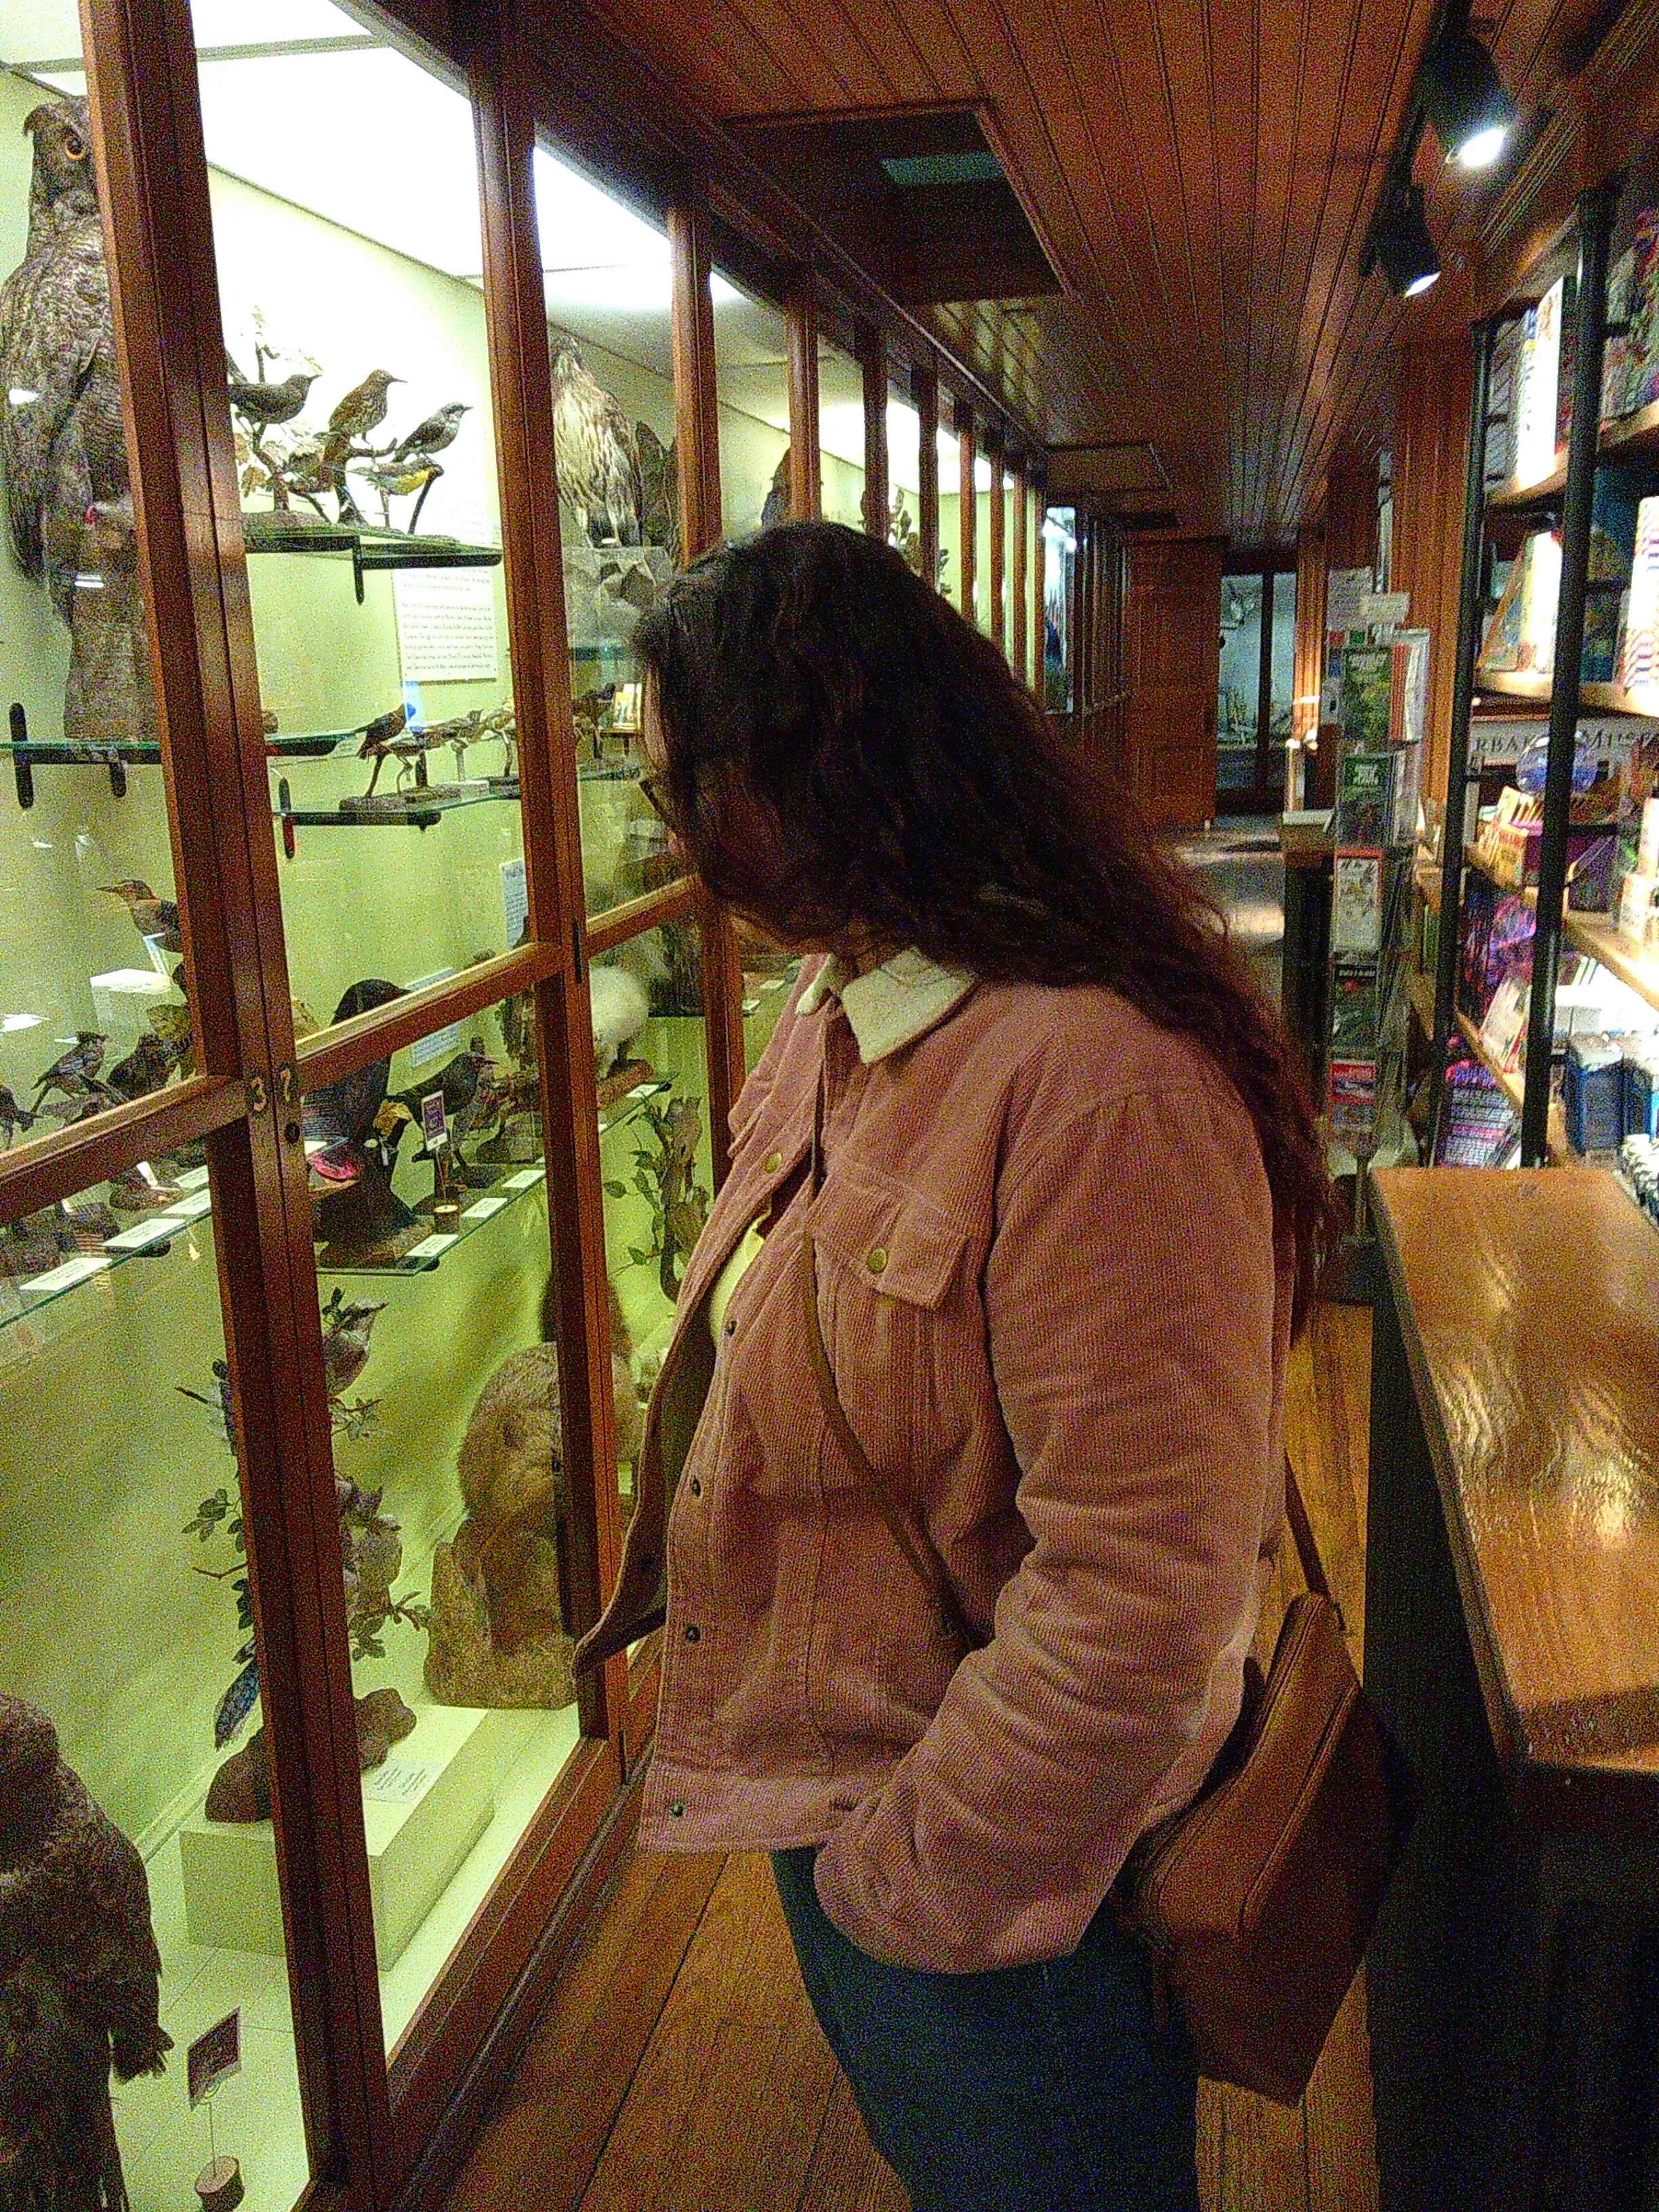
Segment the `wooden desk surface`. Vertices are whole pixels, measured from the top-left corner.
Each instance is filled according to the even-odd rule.
[[[1605,1171],[1433,1170],[1381,1170],[1375,1177],[1377,1218],[1423,1424],[1436,1467],[1470,1634],[1498,1752],[1507,1765],[1581,1789],[1659,1799],[1659,1235]]]

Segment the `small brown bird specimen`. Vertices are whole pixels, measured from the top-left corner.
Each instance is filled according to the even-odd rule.
[[[5,1149],[9,1149],[19,1130],[26,1133],[33,1127],[37,1116],[21,1105],[7,1085],[0,1083],[0,1135],[3,1135]]]
[[[300,414],[316,376],[298,371],[278,382],[242,380],[233,375],[227,380],[230,405],[255,427],[261,437],[268,428],[289,422]]]
[[[77,1031],[74,1044],[59,1056],[39,1079],[32,1108],[38,1112],[45,1096],[55,1090],[73,1097],[106,1091],[99,1079],[107,1038],[106,1033]]]
[[[386,370],[375,369],[339,399],[331,413],[327,426],[328,438],[362,441],[385,420],[390,385],[403,380]]]
[[[179,956],[183,951],[179,907],[175,902],[158,896],[143,879],[132,878],[100,888],[125,900],[137,933],[147,940],[157,940],[163,953]]]

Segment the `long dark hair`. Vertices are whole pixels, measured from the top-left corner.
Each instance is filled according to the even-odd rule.
[[[1168,855],[1128,799],[1059,736],[999,651],[887,547],[840,525],[796,522],[710,553],[682,574],[635,631],[635,644],[665,746],[665,811],[714,895],[784,943],[915,948],[985,980],[1107,985],[1164,1029],[1194,1039],[1233,1084],[1257,1128],[1281,1247],[1294,1248],[1297,1327],[1308,1313],[1331,1218],[1331,1197],[1314,1114],[1296,1052],[1193,877]]]

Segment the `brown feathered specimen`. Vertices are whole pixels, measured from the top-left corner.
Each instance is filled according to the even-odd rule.
[[[0,2204],[9,2212],[126,2212],[128,2204],[110,2102],[110,2068],[121,2081],[162,2071],[171,2039],[159,2025],[158,1990],[161,1963],[152,1929],[145,1867],[132,1844],[111,1822],[59,1755],[57,1733],[45,1712],[19,1698],[0,1693]]]
[[[27,250],[0,292],[0,455],[11,544],[25,574],[49,588],[57,612],[74,633],[64,732],[70,742],[152,741],[156,729],[143,610],[131,560],[131,510],[112,309],[86,100],[67,98],[38,105],[22,126],[34,140]],[[77,578],[101,578],[106,562],[118,572],[119,588],[108,593],[77,584]]]
[[[634,428],[619,402],[590,374],[574,342],[563,338],[556,344],[552,359],[556,462],[560,491],[574,508],[578,524],[592,544],[639,544],[641,497],[639,455]]]

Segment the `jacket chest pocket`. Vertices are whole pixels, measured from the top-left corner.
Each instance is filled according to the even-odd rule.
[[[860,1285],[877,1299],[911,1310],[937,1310],[946,1304],[963,1273],[969,1239],[968,1233],[920,1195],[843,1173],[826,1185],[810,1221],[819,1251],[836,1265],[838,1304],[842,1290]]]

